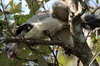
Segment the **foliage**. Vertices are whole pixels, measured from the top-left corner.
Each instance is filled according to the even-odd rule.
[[[11,14],[20,13],[23,11],[21,10],[22,8],[21,9],[22,5],[22,2],[19,2],[16,6],[13,2],[13,0],[9,3],[11,8],[10,7]]]
[[[14,0],[10,0],[12,1],[9,1],[9,7],[7,7],[6,5],[4,8],[4,5],[3,1],[1,1],[2,13],[1,14],[0,23],[3,27],[5,29],[2,29],[6,32],[5,30],[9,28],[7,26],[7,22],[9,23],[9,27],[12,29],[16,26],[18,26],[24,23],[25,22],[38,11],[42,3],[42,2],[46,2],[50,0],[37,1],[27,0],[26,1],[30,10],[30,14],[26,14],[26,15],[20,13],[24,12],[22,10],[22,3],[21,1],[17,4],[14,3]],[[38,64],[39,66],[43,65],[41,66],[47,66],[47,63],[44,57],[45,55],[45,57],[49,55],[51,52],[48,48],[48,46],[39,46],[39,48],[34,50],[35,51],[30,50],[28,47],[24,47],[20,49],[21,51],[21,53],[17,56],[21,58],[21,59],[14,58],[16,59],[13,60],[9,59],[6,54],[5,49],[5,44],[2,44],[1,42],[0,46],[1,44],[0,48],[3,49],[0,54],[0,66],[24,66],[28,64],[30,64],[30,62],[28,61],[36,59],[39,61],[32,65],[36,65]],[[6,36],[9,36],[9,33],[5,33]],[[28,59],[30,60],[25,61],[25,59],[29,58]],[[4,10],[5,12],[6,13],[3,13]],[[5,10],[5,9],[6,6],[6,11]],[[7,18],[6,19],[6,20],[3,19]],[[13,20],[14,22],[11,21]],[[6,18],[5,16],[6,14]]]
[[[53,52],[50,50],[50,46],[36,46],[35,49],[27,48],[29,47],[24,46],[20,49],[21,51],[21,53],[17,56],[21,59],[16,58],[13,60],[8,59],[5,51],[5,44],[1,43],[0,44],[0,48],[4,50],[2,52],[1,50],[0,57],[0,66],[24,66],[28,64],[33,63],[34,66],[48,66],[47,63],[49,62],[53,63],[51,62],[54,62],[54,58],[55,60],[53,53],[56,54],[54,55],[58,55],[58,61],[60,66],[65,65],[66,65],[72,61],[74,61],[75,57],[71,56],[72,57],[67,57],[67,56],[63,54],[63,50],[60,48],[57,47],[59,46],[55,46],[51,47],[53,50]],[[7,23],[9,23],[9,27],[11,27],[11,29],[15,28],[15,26],[18,26],[22,24],[28,20],[31,16],[35,15],[35,13],[39,11],[39,8],[42,7],[40,6],[44,4],[44,2],[48,2],[50,0],[25,0],[27,3],[29,10],[30,8],[30,13],[25,15],[26,14],[22,14],[23,10],[22,12],[22,2],[20,2],[17,4],[14,3],[14,0],[12,0],[9,2],[9,6],[11,6],[5,9],[9,10],[8,11],[7,10],[5,14],[4,10],[0,15],[0,24],[2,24],[4,28],[3,29],[4,32],[5,30],[4,34],[7,36],[9,36],[9,34],[10,33],[6,32],[7,28],[8,30]],[[100,58],[99,56],[100,54],[100,36],[97,40],[96,38],[97,42],[95,42],[99,45],[96,45],[94,50],[95,52],[95,53],[92,59],[91,60],[91,64],[97,57],[97,59]],[[35,62],[36,61],[29,62],[32,60],[38,60],[38,63],[37,61]],[[6,8],[4,6],[3,8],[1,4],[2,9],[2,10]],[[100,1],[96,0],[97,5],[99,2]],[[6,16],[9,16],[9,19],[8,17],[3,16],[6,14]],[[94,37],[95,39],[95,36],[91,38],[95,40]],[[6,21],[5,17],[6,18],[8,18],[6,19],[10,21]],[[4,4],[2,1],[1,3],[4,5]],[[57,54],[55,50],[59,51],[57,52]],[[12,17],[13,15],[13,18],[10,18],[10,17]],[[13,20],[14,22],[11,21]],[[88,1],[90,0],[86,0]]]

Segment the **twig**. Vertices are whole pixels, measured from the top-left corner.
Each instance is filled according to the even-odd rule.
[[[34,0],[32,0],[32,5],[33,9],[32,7],[34,15],[36,14],[34,4],[35,3]]]
[[[3,34],[3,28],[1,23],[0,26],[0,37],[1,37],[5,36]]]
[[[85,39],[85,42],[89,36],[90,37],[91,30],[90,29]]]
[[[43,0],[41,3],[43,3],[41,5],[44,9],[45,11],[46,9],[44,5],[45,4]]]
[[[4,13],[4,14],[6,22],[7,29],[9,27],[8,24],[8,22],[6,14]],[[3,11],[4,12],[5,11],[4,8],[2,0],[1,0],[1,4]]]
[[[9,2],[5,7],[5,9],[9,6]]]
[[[49,48],[53,54],[54,57],[56,62],[55,65],[56,66],[56,65],[59,66],[59,64],[56,56],[53,50],[49,47]]]
[[[9,26],[8,20],[6,15],[5,12],[2,0],[1,1],[1,5],[4,13],[6,24],[7,31],[8,29],[9,31],[12,35],[13,37],[14,35],[11,30]]]
[[[53,51],[50,46],[49,49],[51,50],[51,51],[55,59],[54,63],[55,65],[56,66],[56,65],[59,66],[59,63],[57,59],[57,51],[55,55],[54,51],[55,51],[53,46]],[[51,36],[49,31],[48,30],[44,30],[44,34],[45,34],[53,41],[55,41],[55,39]]]
[[[100,7],[98,7],[90,14],[94,14]]]
[[[77,66],[79,66],[80,60],[81,59],[78,59],[77,64]]]

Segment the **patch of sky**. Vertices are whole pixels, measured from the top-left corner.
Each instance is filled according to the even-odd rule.
[[[99,1],[97,5],[96,0],[89,0],[89,5],[93,7],[99,7],[100,5],[100,0],[97,1]]]

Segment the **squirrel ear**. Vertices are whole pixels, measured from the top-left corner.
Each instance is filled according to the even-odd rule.
[[[55,2],[52,7],[52,17],[55,18],[56,18],[63,21],[67,21],[68,20],[69,10],[68,6],[62,2]]]

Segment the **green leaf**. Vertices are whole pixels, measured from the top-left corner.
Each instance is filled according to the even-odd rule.
[[[2,20],[0,20],[0,24],[6,25],[6,21]]]
[[[64,52],[62,48],[61,47],[59,51],[58,62],[59,62],[59,66],[73,66],[76,65],[72,62],[75,62],[76,58],[72,55],[68,56],[63,53]],[[62,53],[62,51],[63,51],[63,52]]]
[[[100,53],[100,45],[98,45],[95,50],[97,52],[94,54],[98,54],[99,51]]]
[[[38,60],[38,66],[48,66],[46,61],[45,61],[44,57],[40,56]]]
[[[8,59],[8,58],[6,54],[6,52],[2,52],[4,53],[0,53],[0,66],[15,66],[13,65],[18,66],[22,66],[22,61],[17,59],[13,59],[15,60]]]
[[[95,50],[96,51],[93,57],[92,58],[90,63],[89,66],[91,66],[92,62],[97,58],[100,53],[100,45],[98,45]]]
[[[11,0],[9,3],[12,9],[14,6],[14,2],[13,1],[15,0]]]
[[[51,51],[48,47],[50,46],[41,45],[39,48],[39,50],[45,54],[50,54],[51,52]]]
[[[17,13],[18,13],[22,12],[21,7],[22,9],[22,2],[19,2],[17,5],[10,10],[12,14]]]
[[[50,0],[45,0],[43,1],[48,2]]]
[[[41,4],[37,1],[27,0],[26,1],[28,5],[29,10],[30,8],[30,13],[32,17],[39,9]]]
[[[97,43],[100,44],[100,36],[98,36],[98,38],[97,41],[98,39]]]
[[[22,48],[20,49],[21,53],[17,56],[20,56],[22,58],[28,58],[30,53],[32,52],[28,49],[24,47],[25,48]]]
[[[31,60],[38,59],[39,57],[39,56],[33,53],[32,52],[30,49],[25,46],[21,45],[20,46],[20,51],[21,51],[18,56],[18,57],[26,59],[24,58],[27,58]],[[23,48],[22,49],[22,47],[23,47]]]
[[[100,1],[96,0],[97,5],[99,2]]]
[[[19,2],[15,8],[15,9],[20,10],[21,10],[22,6],[22,2]]]
[[[1,53],[0,56],[0,66],[10,66],[8,65],[10,61],[7,57],[6,53]]]
[[[26,22],[31,16],[29,15],[15,15],[14,18],[15,18],[15,22],[21,25],[22,24]]]

